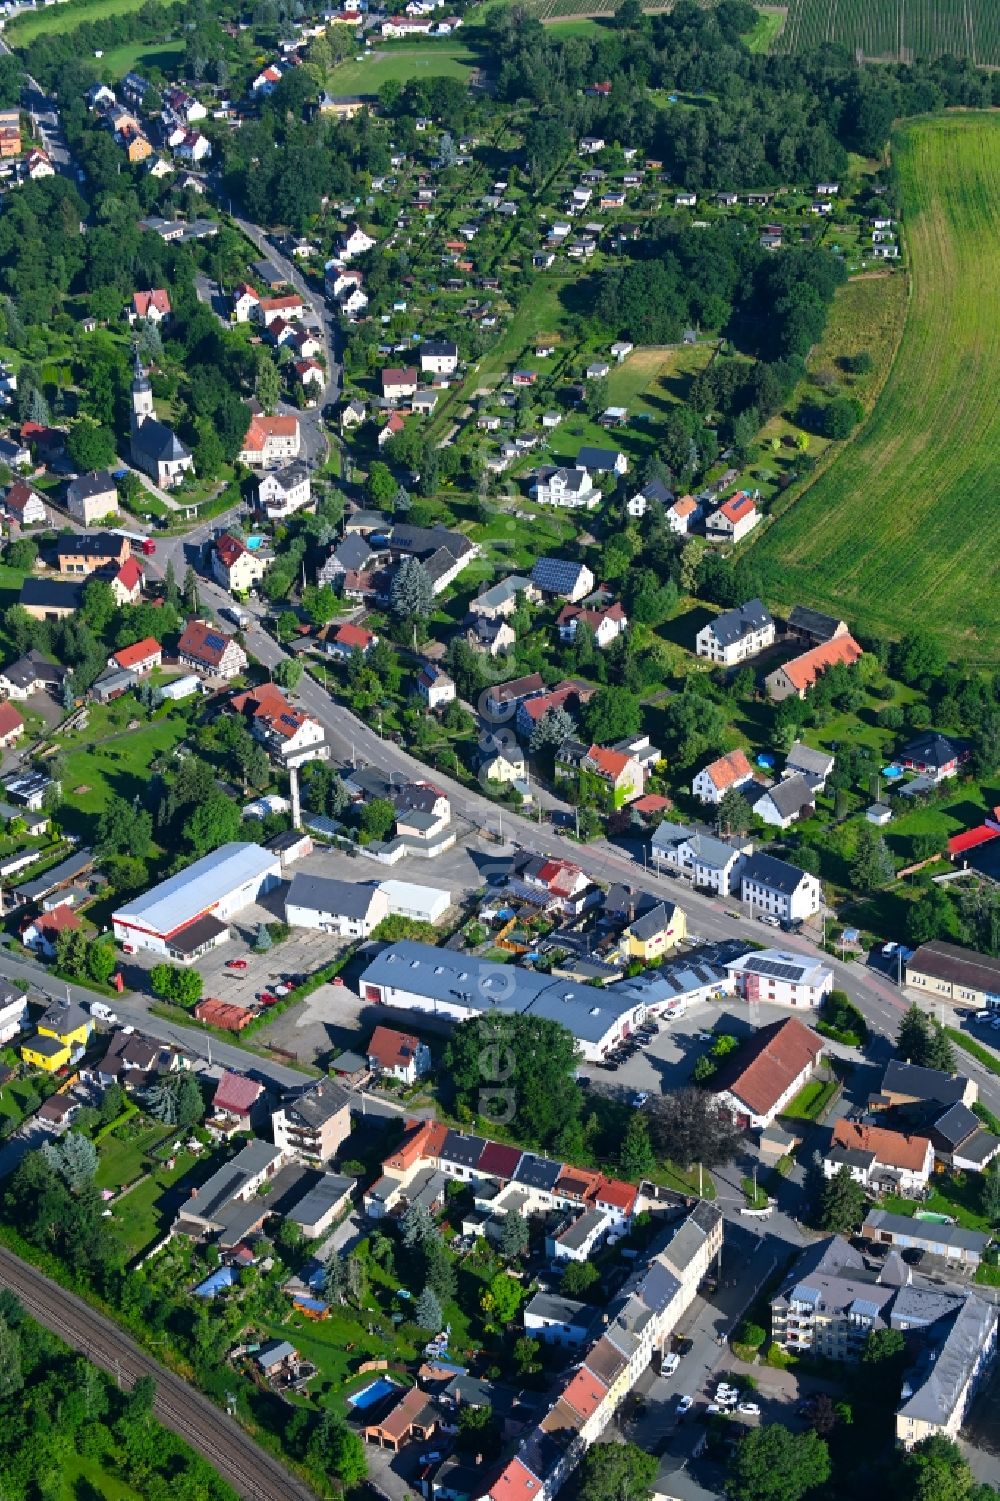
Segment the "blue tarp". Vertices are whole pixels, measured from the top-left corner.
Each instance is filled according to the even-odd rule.
[[[194,1289],[194,1295],[205,1298],[213,1297],[223,1290],[235,1284],[238,1280],[238,1273],[236,1269],[230,1266],[225,1266],[218,1269]]]
[[[325,1312],[329,1308],[327,1304],[319,1300],[303,1295],[296,1295],[293,1300],[295,1306],[314,1312],[321,1313]]]

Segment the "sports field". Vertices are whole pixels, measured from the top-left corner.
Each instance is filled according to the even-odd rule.
[[[868,58],[907,61],[949,53],[988,65],[1000,65],[1000,6],[996,0],[788,0],[786,22],[775,49],[794,54],[832,40]]]
[[[780,565],[780,603],[799,601],[836,612],[861,628],[896,636],[915,626],[936,632],[958,659],[995,662],[1000,636],[1000,611],[995,562],[1000,546],[1000,515],[991,484],[1000,440],[1000,256],[1000,116],[970,113],[914,123],[893,137],[912,274],[910,308],[896,360],[871,419],[827,471],[762,538],[759,545]]]
[[[460,42],[438,43],[433,42],[415,46],[394,44],[374,49],[359,61],[352,58],[339,65],[331,75],[330,91],[339,94],[376,94],[386,82],[394,81],[404,84],[414,79],[435,76],[450,76],[466,81],[477,62],[467,46]]]

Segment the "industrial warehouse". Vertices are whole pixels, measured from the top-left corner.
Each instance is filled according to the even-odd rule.
[[[282,882],[280,855],[253,843],[235,842],[224,845],[115,911],[112,916],[114,936],[127,954],[147,950],[182,963],[189,963],[229,938],[228,920]]]

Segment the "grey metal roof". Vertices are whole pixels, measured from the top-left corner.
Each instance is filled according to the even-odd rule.
[[[39,1019],[37,1025],[62,1037],[67,1035],[71,1032],[90,1025],[90,1018],[76,1002],[57,1001],[48,1007]]]
[[[796,740],[791,747],[786,758],[786,767],[814,775],[827,775],[836,760],[832,753],[814,749]]]
[[[585,1245],[592,1235],[602,1230],[607,1225],[604,1214],[594,1210],[586,1210],[556,1237],[559,1243],[572,1249],[577,1249]]]
[[[18,896],[25,901],[36,901],[92,869],[94,862],[94,856],[92,851],[85,849],[69,857],[51,868],[44,874],[15,888]]]
[[[562,1163],[526,1152],[517,1167],[514,1176],[516,1182],[541,1191],[547,1191],[553,1188],[562,1171]]]
[[[654,1260],[639,1283],[637,1290],[638,1295],[647,1306],[655,1312],[661,1312],[669,1306],[681,1284],[662,1263]]]
[[[112,494],[117,498],[117,491],[113,476],[107,471],[99,471],[76,477],[67,487],[67,500],[70,502]]]
[[[974,1294],[969,1293],[937,1349],[925,1351],[925,1358],[917,1370],[904,1381],[903,1400],[898,1411],[901,1416],[943,1425],[951,1418],[981,1357],[982,1350],[994,1339],[998,1318],[996,1309]]]
[[[740,852],[737,847],[706,832],[664,820],[651,836],[651,846],[653,850],[667,851],[676,849],[685,843],[690,845],[695,862],[712,869],[724,870]]]
[[[155,461],[174,461],[191,457],[191,451],[176,435],[170,427],[156,419],[150,417],[143,421],[132,435],[132,446],[133,450]]]
[[[660,902],[631,923],[628,932],[639,941],[645,941],[653,938],[668,928],[674,919],[677,909],[673,903]]]
[[[120,908],[113,915],[113,920],[131,921],[160,934],[171,933],[193,920],[233,891],[275,869],[278,862],[275,854],[254,843],[233,842],[224,845]]]
[[[952,1293],[922,1286],[902,1285],[897,1293],[890,1317],[891,1327],[899,1329],[912,1329],[925,1327],[956,1312],[962,1300],[962,1294],[958,1292]],[[892,1252],[893,1256],[905,1267],[898,1253]]]
[[[467,1136],[455,1130],[450,1130],[440,1151],[439,1159],[442,1163],[449,1162],[462,1166],[473,1168],[477,1165],[486,1145],[485,1139],[473,1136]]]
[[[583,445],[578,453],[576,462],[579,467],[600,472],[611,472],[614,468],[619,451],[590,445]]]
[[[292,1210],[288,1211],[287,1218],[301,1225],[310,1226],[318,1222],[347,1195],[353,1190],[356,1181],[352,1178],[333,1174],[323,1174],[319,1181],[313,1184]]]
[[[475,614],[479,610],[499,607],[529,587],[531,581],[525,576],[513,575],[493,585],[471,602],[470,611]]]
[[[335,549],[333,556],[336,561],[344,570],[361,571],[375,554],[361,535],[356,532],[348,534]]]
[[[457,357],[458,351],[457,344],[450,340],[441,339],[439,340],[424,340],[419,347],[420,356]]]
[[[836,618],[807,607],[796,605],[791,610],[788,619],[788,624],[791,629],[799,630],[816,637],[818,641],[826,641],[833,638],[842,622]]]
[[[717,640],[724,646],[735,645],[746,637],[773,624],[772,617],[759,599],[752,599],[744,604],[723,613],[710,622],[708,627]]]
[[[318,876],[301,870],[295,874],[285,896],[285,908],[302,907],[321,912],[327,912],[350,919],[363,920],[369,917],[373,903],[381,895],[377,886]]]
[[[964,1250],[981,1256],[990,1242],[990,1235],[958,1226],[918,1220],[908,1216],[895,1214],[879,1209],[869,1211],[862,1231],[878,1231],[905,1238],[914,1243],[921,1243],[929,1249],[939,1245]]]

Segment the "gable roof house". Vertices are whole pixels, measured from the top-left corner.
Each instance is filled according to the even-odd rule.
[[[619,600],[610,605],[598,608],[587,608],[574,604],[565,604],[559,614],[556,621],[561,641],[574,641],[578,626],[582,624],[589,628],[599,649],[604,650],[628,629],[628,619]]]
[[[213,577],[221,587],[235,594],[245,594],[263,578],[268,560],[257,551],[249,550],[242,540],[225,531],[215,538],[211,560]]]
[[[257,484],[257,507],[270,521],[282,520],[311,504],[311,476],[307,465],[299,460],[280,469],[263,474]]]
[[[815,810],[815,792],[810,782],[799,773],[784,778],[768,788],[763,788],[753,801],[753,810],[755,815],[771,826],[786,829],[799,819],[810,816]]]
[[[727,666],[747,660],[773,644],[775,639],[775,622],[759,599],[753,599],[740,606],[720,614],[704,626],[696,635],[696,655]]]
[[[848,628],[846,622],[807,607],[795,605],[790,612],[786,624],[787,634],[803,642],[809,647],[822,645],[840,636],[848,634]]]
[[[366,1054],[370,1068],[380,1076],[390,1076],[409,1086],[429,1071],[431,1064],[431,1049],[414,1035],[403,1033],[391,1028],[379,1026],[374,1031],[366,1050]]]
[[[581,683],[565,680],[551,689],[525,699],[519,704],[515,720],[516,732],[521,739],[530,740],[533,730],[550,709],[563,708],[571,715],[587,702],[595,690]]]
[[[853,666],[862,655],[862,647],[847,633],[813,648],[779,667],[764,679],[767,692],[772,701],[780,701],[793,695],[803,700],[821,673],[836,664]]]
[[[585,564],[552,557],[538,559],[532,570],[531,583],[547,598],[563,598],[574,604],[592,592],[595,582],[593,573]]]
[[[929,731],[917,736],[903,747],[898,757],[903,766],[937,782],[956,775],[961,764],[970,758],[971,746],[934,731]]]
[[[107,471],[94,472],[78,476],[68,484],[66,492],[66,506],[71,516],[88,526],[96,522],[104,521],[118,512],[118,494],[113,476]]]
[[[583,445],[577,453],[576,464],[592,473],[621,476],[628,472],[629,465],[626,455],[620,451],[606,449],[590,445]]]
[[[722,503],[714,513],[708,517],[706,524],[706,535],[712,540],[736,544],[755,527],[761,519],[753,498],[744,492],[739,491]]]
[[[6,515],[21,526],[44,525],[48,523],[48,513],[40,494],[22,481],[18,480],[9,485],[3,499],[3,505]]]
[[[252,734],[267,750],[277,764],[285,768],[297,767],[313,760],[327,760],[331,752],[323,727],[317,719],[289,703],[281,689],[273,683],[264,683],[231,699],[230,708],[248,723]]]
[[[704,803],[718,805],[728,791],[741,789],[753,780],[753,770],[745,752],[741,747],[720,757],[697,773],[692,782],[692,794]]]
[[[547,504],[568,508],[581,508],[592,509],[598,505],[601,499],[601,493],[594,485],[588,470],[578,465],[572,468],[561,467],[552,471],[544,478],[540,477],[534,487],[535,498],[541,504]]]
[[[790,1018],[762,1027],[722,1065],[712,1084],[719,1106],[730,1113],[738,1127],[757,1129],[770,1125],[813,1074],[823,1054],[823,1041],[797,1019]]]
[[[248,666],[246,654],[232,636],[228,635],[215,626],[197,619],[189,619],[178,643],[178,659],[180,663],[203,675],[226,678],[231,678],[240,674]]]
[[[301,436],[299,418],[294,414],[278,414],[270,416],[253,414],[250,419],[238,459],[250,467],[263,468],[297,458],[301,449]]]
[[[818,878],[775,856],[761,852],[749,854],[740,871],[741,900],[750,906],[752,912],[776,917],[781,921],[801,921],[818,912],[821,904],[821,888]]]
[[[149,322],[159,327],[165,326],[169,322],[171,315],[171,307],[169,295],[166,289],[159,288],[148,291],[139,291],[134,293],[130,305],[126,310],[129,323],[134,327],[137,322]]]
[[[824,1155],[822,1164],[824,1176],[829,1179],[845,1167],[853,1179],[867,1187],[877,1185],[881,1190],[906,1194],[921,1192],[927,1187],[934,1165],[934,1149],[930,1138],[841,1119],[833,1125],[830,1143]]]

